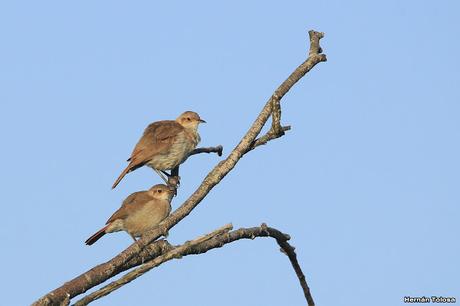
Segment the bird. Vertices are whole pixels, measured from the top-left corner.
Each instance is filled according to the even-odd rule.
[[[167,184],[168,180],[161,174],[163,173],[169,176],[164,170],[171,170],[175,168],[186,160],[191,152],[196,148],[201,139],[198,133],[198,127],[200,123],[206,123],[196,112],[190,111],[186,111],[179,116],[176,120],[166,120],[154,122],[147,126],[142,136],[134,148],[130,157],[128,160],[129,164],[122,172],[114,183],[112,189],[116,187],[126,174],[146,165],[152,168]]]
[[[175,193],[175,188],[162,184],[156,184],[148,190],[135,192],[128,196],[123,202],[121,206],[108,220],[105,226],[95,233],[85,241],[85,244],[90,245],[94,244],[99,239],[106,234],[121,231],[126,231],[136,242],[136,237],[140,237],[145,232],[154,228],[170,214],[171,210],[171,201]]]

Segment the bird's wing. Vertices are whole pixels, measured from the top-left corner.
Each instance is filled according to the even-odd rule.
[[[127,197],[123,202],[121,207],[109,218],[106,224],[110,223],[118,219],[124,219],[131,213],[135,210],[140,208],[143,203],[147,203],[153,199],[151,195],[146,191],[138,191],[140,192],[135,192]]]
[[[175,121],[169,120],[160,121],[150,124],[145,130],[142,137],[136,145],[129,160],[134,168],[138,165],[142,165],[151,159],[154,155],[165,152],[170,148],[170,144],[173,143],[177,135],[185,129],[180,124]]]

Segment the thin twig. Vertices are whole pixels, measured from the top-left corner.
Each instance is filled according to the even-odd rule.
[[[281,122],[281,110],[280,101],[279,97],[274,97],[274,99],[272,99],[272,124],[271,129],[273,133],[281,136],[284,135],[284,131],[282,131]]]
[[[223,146],[221,145],[214,147],[203,147],[194,149],[189,155],[190,156],[197,154],[204,153],[216,153],[219,155],[217,156],[222,156],[223,150]]]
[[[277,241],[283,252],[283,253],[287,255],[295,272],[298,278],[306,299],[309,306],[313,306],[315,305],[311,294],[310,289],[306,281],[305,275],[304,275],[300,266],[297,260],[297,256],[295,252],[295,248],[288,243],[287,241],[279,240],[277,238]]]

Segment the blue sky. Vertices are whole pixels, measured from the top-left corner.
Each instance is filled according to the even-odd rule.
[[[283,123],[294,127],[286,136],[248,154],[190,215],[170,232],[169,241],[177,244],[231,222],[238,228],[266,223],[290,234],[317,305],[400,305],[405,295],[439,295],[460,297],[459,187],[460,181],[460,101],[459,80],[460,29],[458,1],[387,1],[234,1],[220,4],[213,1],[184,2],[122,1],[5,1],[0,4],[0,102],[0,120],[2,172],[3,228],[0,234],[4,247],[0,257],[3,263],[2,304],[23,306],[97,264],[107,260],[131,244],[131,238],[123,233],[108,235],[89,248],[83,241],[101,226],[127,195],[160,182],[150,169],[141,169],[127,176],[115,191],[110,188],[147,123],[175,117],[185,110],[196,110],[208,123],[200,128],[203,146],[223,144],[226,154],[236,145],[274,89],[304,60],[308,51],[308,29],[326,32],[322,45],[329,62],[320,64],[283,99]],[[218,250],[165,264],[93,305],[151,305],[153,301],[166,305],[304,305],[303,295],[289,263],[272,240],[241,241]],[[181,169],[182,185],[172,207],[178,207],[220,158],[212,154],[192,157]]]

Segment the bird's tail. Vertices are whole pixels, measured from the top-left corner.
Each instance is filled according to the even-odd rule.
[[[87,245],[91,245],[93,244],[103,236],[106,234],[106,230],[110,224],[108,224],[102,228],[86,240],[85,243]]]
[[[130,171],[132,167],[132,163],[130,163],[123,171],[114,183],[112,187],[112,189],[114,189],[124,177],[129,171],[130,173]]]

